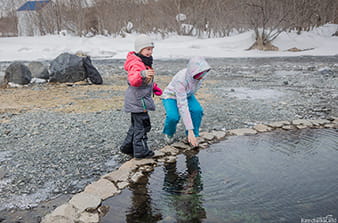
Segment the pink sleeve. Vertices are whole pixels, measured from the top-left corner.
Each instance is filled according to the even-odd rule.
[[[141,86],[143,82],[143,78],[141,74],[142,71],[146,70],[146,68],[144,64],[139,60],[135,59],[135,57],[127,57],[127,60],[124,66],[125,69],[128,73],[128,80],[131,86],[133,86],[137,87]]]

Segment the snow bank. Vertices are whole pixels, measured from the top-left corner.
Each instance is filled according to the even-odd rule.
[[[327,24],[308,32],[302,32],[299,36],[295,32],[283,33],[272,43],[281,49],[276,52],[266,52],[255,50],[247,51],[254,41],[254,33],[251,31],[224,38],[200,39],[194,37],[171,35],[163,40],[160,35],[151,34],[155,44],[154,57],[158,59],[179,58],[187,58],[193,55],[201,55],[207,57],[269,57],[292,56],[308,55],[315,56],[330,56],[338,54],[338,38],[331,35],[338,30],[338,25],[334,24]],[[33,37],[18,37],[0,38],[0,61],[37,60],[51,60],[55,58],[60,54],[64,52],[75,53],[80,51],[89,55],[94,59],[104,58],[111,59],[111,58],[120,59],[125,58],[127,52],[133,50],[134,42],[136,34],[130,34],[126,38],[116,37],[97,36],[88,38],[82,37],[52,35]],[[301,49],[312,49],[299,52],[289,52],[286,50],[294,47]]]

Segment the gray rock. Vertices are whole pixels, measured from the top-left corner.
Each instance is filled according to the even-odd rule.
[[[129,187],[129,183],[127,182],[119,182],[118,184],[117,182],[117,187],[121,190],[127,187],[128,185]]]
[[[72,219],[70,219],[64,216],[54,216],[48,215],[40,222],[43,223],[74,223],[74,220]]]
[[[214,134],[206,132],[202,132],[201,134],[200,132],[200,136],[204,138],[206,141],[210,141],[214,139],[216,136]]]
[[[309,127],[305,125],[304,125],[296,125],[296,128],[299,129],[304,129]]]
[[[326,75],[332,75],[333,73],[333,71],[328,67],[322,67],[324,68],[320,68],[318,71],[321,73],[319,74]]]
[[[272,128],[266,125],[260,124],[258,124],[253,127],[256,131],[261,132],[267,132],[272,130]]]
[[[279,121],[277,122],[273,122],[268,124],[268,126],[272,127],[273,128],[280,128],[284,125],[288,125],[291,123],[288,121]]]
[[[298,119],[293,121],[292,120],[292,124],[298,126],[296,127],[300,126],[304,126],[308,127],[313,126],[312,122],[308,120]]]
[[[190,149],[190,146],[182,142],[175,142],[177,143],[174,143],[170,146],[180,149]]]
[[[155,150],[154,153],[155,153],[153,157],[155,159],[160,158],[164,156],[165,156],[165,152],[159,150]]]
[[[177,159],[176,156],[169,156],[165,158],[164,161],[166,163],[175,163]]]
[[[212,131],[211,133],[215,136],[217,140],[221,140],[225,138],[226,134],[226,132],[224,131]]]
[[[17,62],[10,64],[8,68],[7,68],[5,72],[4,81],[5,83],[9,83],[9,82],[22,85],[29,84],[32,78],[32,75],[28,67],[25,65],[21,63]]]
[[[286,125],[282,126],[282,129],[287,130],[292,130],[296,128],[295,126],[291,125]]]
[[[82,212],[86,210],[87,208],[92,209],[96,209],[101,203],[101,199],[97,196],[85,192],[81,192],[81,193],[74,195],[70,201],[68,202],[72,205],[79,211],[77,212]]]
[[[120,193],[120,192],[113,183],[108,180],[104,179],[101,179],[97,181],[90,184],[85,188],[85,192],[99,197],[103,200],[104,200],[117,194]]]
[[[150,165],[144,165],[146,166],[142,166],[139,168],[139,172],[140,171],[144,173],[151,172],[154,170],[154,167]]]
[[[137,159],[133,159],[126,162],[122,165],[120,167],[117,171],[112,172],[104,176],[103,177],[103,178],[108,180],[117,184],[119,182],[124,182],[128,181],[130,175],[134,172],[135,172],[138,167],[148,165],[155,165],[156,163],[156,161],[152,159],[143,159],[139,160]]]
[[[83,61],[81,57],[67,53],[63,53],[51,62],[50,67],[50,82],[56,82],[63,83],[70,82],[72,83],[85,80],[87,77],[87,75],[83,65]]]
[[[117,169],[119,170],[110,173],[102,177],[106,179],[107,179],[112,182],[116,183],[121,182],[126,182],[128,179],[132,170],[133,169],[122,168]]]
[[[71,204],[67,203],[56,208],[53,212],[46,216],[44,220],[41,222],[45,222],[45,223],[49,222],[53,222],[58,218],[69,221],[75,219],[77,215],[77,211],[75,209]]]
[[[98,223],[99,221],[99,215],[100,214],[96,213],[83,212],[83,214],[82,212],[78,218],[77,218],[75,222],[82,223]]]
[[[182,145],[184,149],[185,147],[184,148],[185,144],[181,143],[182,144],[176,143],[174,144],[173,145],[173,146],[166,146],[160,150],[163,153],[167,155],[175,155],[179,154],[179,150],[178,149],[182,148]],[[177,146],[174,146],[175,144]]]
[[[135,173],[130,177],[130,181],[133,183],[135,183],[139,181],[144,175],[142,172],[137,172]]]
[[[241,129],[237,129],[231,130],[228,132],[232,135],[242,136],[245,135],[252,135],[257,133],[257,131],[253,129],[247,128],[243,128]]]
[[[330,121],[325,119],[320,119],[316,120],[309,120],[314,126],[318,126],[328,124],[330,123]]]
[[[29,71],[30,69],[32,76],[32,77],[42,79],[48,80],[49,79],[49,75],[48,66],[45,64],[41,62],[32,62],[28,64]]]

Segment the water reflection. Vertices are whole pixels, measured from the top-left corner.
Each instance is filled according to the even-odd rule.
[[[164,165],[164,172],[165,176],[164,179],[163,190],[167,192],[170,198],[168,199],[170,203],[167,205],[171,206],[175,213],[170,213],[171,216],[175,218],[175,222],[202,222],[202,219],[206,219],[206,212],[203,206],[203,199],[200,193],[203,189],[202,177],[201,173],[201,169],[199,165],[199,159],[197,155],[190,152],[190,153],[185,154],[186,171],[182,172],[178,171],[177,167],[177,163],[170,163]]]
[[[126,222],[129,223],[136,223],[140,222],[141,223],[148,222],[150,223],[157,222],[162,219],[162,217],[160,213],[156,213],[156,210],[153,210],[151,203],[151,198],[149,194],[148,187],[149,177],[147,176],[143,176],[138,183],[134,184],[130,186],[130,191],[132,192],[131,199],[131,205],[128,209],[126,213]]]
[[[163,223],[186,222],[226,222],[230,223],[239,222],[300,222],[302,218],[311,219],[317,216],[324,216],[331,215],[337,219],[338,213],[337,207],[338,199],[338,175],[337,130],[331,129],[310,129],[299,131],[279,131],[251,136],[233,137],[199,152],[181,154],[177,156],[177,162],[172,164],[164,164],[160,167],[155,168],[154,172],[142,179],[140,183],[133,185],[119,195],[107,200],[102,204],[110,206],[110,210],[101,222],[158,222]]]

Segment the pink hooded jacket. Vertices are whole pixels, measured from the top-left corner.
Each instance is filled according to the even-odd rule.
[[[201,80],[197,80],[192,77],[201,72],[207,71],[211,68],[208,64],[203,57],[192,57],[189,61],[187,68],[181,70],[174,76],[172,80],[169,84],[164,90],[162,97],[162,99],[176,99],[180,115],[187,130],[193,129],[193,126],[190,113],[189,111],[188,102],[187,98],[195,93],[199,88],[201,84]]]
[[[152,93],[153,93],[159,96],[162,94],[162,90],[159,88],[155,82],[146,83],[145,78],[145,72],[147,69],[151,69],[151,67],[147,66],[142,62],[141,58],[135,55],[135,52],[129,52],[126,59],[124,66],[125,69],[128,73],[128,87],[126,91],[125,97],[124,110],[127,112],[131,112],[135,113],[140,112],[153,111],[155,110],[155,106],[154,102],[152,98]]]
[[[135,52],[129,52],[126,59],[124,66],[125,69],[128,73],[128,82],[129,82],[131,86],[138,87],[142,85],[145,78],[145,77],[142,72],[148,69],[150,69],[152,68],[147,66],[142,62],[141,58],[135,55]]]

